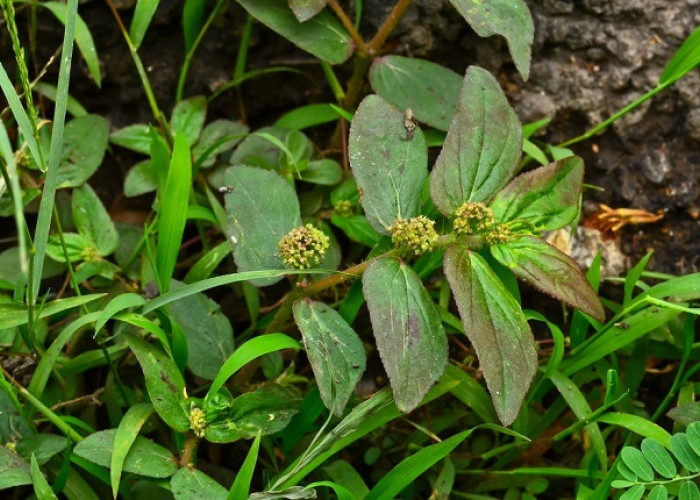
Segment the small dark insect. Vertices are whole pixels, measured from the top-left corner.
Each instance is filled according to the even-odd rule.
[[[413,113],[412,108],[407,108],[405,114],[404,123],[404,127],[406,130],[407,134],[405,138],[402,138],[402,140],[410,140],[413,138],[415,130],[417,126],[418,122]]]

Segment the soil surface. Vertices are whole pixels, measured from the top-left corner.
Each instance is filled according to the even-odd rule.
[[[553,120],[537,139],[556,144],[579,134],[652,88],[667,62],[690,32],[700,23],[700,0],[528,0],[535,23],[536,36],[530,80],[522,82],[509,58],[505,41],[496,36],[484,40],[475,35],[447,0],[415,0],[388,45],[393,53],[430,59],[461,73],[473,63],[497,73],[523,123],[547,117]],[[635,261],[650,249],[656,251],[650,265],[653,270],[677,273],[696,272],[700,266],[700,241],[698,237],[700,201],[700,72],[696,70],[656,97],[622,119],[602,135],[572,148],[587,160],[586,182],[604,189],[585,192],[587,215],[603,203],[615,208],[634,208],[663,213],[664,219],[653,224],[625,227],[618,236],[621,249]],[[280,73],[263,76],[242,87],[242,105],[233,93],[221,96],[210,105],[209,120],[225,117],[247,120],[253,128],[271,123],[282,113],[302,104],[333,101],[316,60],[257,23],[254,29],[247,69],[279,65],[294,66],[305,74]],[[136,72],[114,18],[103,1],[87,0],[79,8],[93,35],[102,65],[103,89],[96,89],[82,61],[75,61],[71,92],[89,111],[106,116],[114,128],[150,120],[150,112]],[[181,2],[162,0],[140,52],[161,108],[171,110],[184,49],[180,15]],[[207,35],[192,64],[186,95],[209,94],[231,79],[245,14],[233,3],[222,12]],[[115,150],[90,182],[109,205],[125,208],[149,208],[149,199],[123,200],[115,197],[121,190],[125,173],[138,160],[122,150]],[[62,26],[47,13],[40,13],[37,59],[45,62],[61,44]],[[365,0],[361,32],[371,35],[385,17],[393,2],[382,0]],[[120,0],[117,7],[127,24],[133,10],[134,0]],[[11,66],[9,41],[5,35],[0,41],[3,62]],[[340,80],[349,77],[350,63],[337,70]]]

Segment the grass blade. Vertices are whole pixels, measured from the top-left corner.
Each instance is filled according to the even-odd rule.
[[[248,453],[244,462],[239,470],[228,494],[227,500],[246,500],[249,494],[252,478],[257,460],[261,437],[261,432],[259,431]]]
[[[129,35],[134,46],[138,49],[140,46],[144,38],[153,16],[159,3],[159,0],[138,0],[131,23]]]
[[[138,435],[141,428],[148,419],[153,414],[154,410],[152,405],[148,403],[142,403],[134,406],[129,409],[119,424],[114,437],[114,443],[110,466],[110,477],[112,488],[113,496],[116,500],[118,492],[121,474],[127,455]]]
[[[34,238],[35,249],[34,264],[29,282],[28,301],[34,303],[38,295],[49,233],[58,176],[58,165],[63,149],[63,137],[73,50],[73,46],[78,5],[78,0],[69,0],[65,9],[65,30],[59,72],[56,101],[47,169]]]
[[[285,349],[300,349],[301,347],[297,341],[283,334],[277,333],[256,337],[248,341],[237,349],[226,361],[213,381],[205,399],[207,400],[213,396],[224,384],[227,380],[241,368],[248,363],[253,360],[268,353]]]
[[[36,458],[33,453],[31,456],[31,473],[35,494],[39,500],[46,500],[53,499],[58,500],[40,469]]]
[[[187,139],[183,136],[177,133],[175,140],[173,152],[164,192],[160,194],[161,205],[159,211],[156,265],[161,294],[167,292],[174,271],[187,218],[187,208],[189,204],[189,196],[191,188],[191,158],[190,149]]]

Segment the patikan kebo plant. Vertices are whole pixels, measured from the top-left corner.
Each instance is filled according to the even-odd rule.
[[[335,311],[309,299],[341,281],[362,275],[363,292],[369,308],[375,341],[400,411],[412,411],[443,373],[448,361],[447,339],[436,304],[407,260],[431,253],[444,253],[443,269],[452,290],[467,335],[474,346],[501,423],[509,426],[515,419],[538,365],[533,335],[518,302],[498,276],[507,270],[534,286],[601,322],[605,314],[596,294],[572,259],[542,240],[542,233],[563,227],[576,219],[582,189],[583,160],[572,156],[525,173],[513,179],[521,161],[522,127],[493,76],[479,67],[470,67],[466,72],[455,114],[429,180],[429,197],[425,195],[428,178],[428,162],[426,142],[419,128],[408,133],[404,113],[377,95],[369,95],[361,103],[353,119],[349,141],[350,162],[365,215],[374,230],[388,237],[380,245],[385,251],[348,270],[347,274],[296,287],[286,301],[325,311],[316,321],[340,323],[349,340],[359,338]],[[328,246],[327,237],[310,223],[302,225],[297,200],[289,183],[275,172],[235,165],[227,171],[228,192],[226,199],[230,234],[236,242],[234,256],[241,272],[275,268],[306,269],[320,264]],[[274,324],[284,325],[291,308],[282,306]],[[329,408],[335,406],[332,394],[341,398],[338,388],[326,392],[324,400]],[[294,314],[305,339],[312,328]],[[317,380],[324,375],[315,369]]]

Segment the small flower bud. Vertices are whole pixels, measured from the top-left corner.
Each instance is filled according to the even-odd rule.
[[[491,231],[495,224],[495,218],[491,209],[487,207],[482,203],[478,202],[466,202],[455,211],[455,217],[453,224],[455,232],[461,235],[469,235]]]
[[[494,226],[491,231],[485,237],[486,241],[489,245],[493,245],[507,242],[511,235],[510,229],[503,224],[499,224]]]
[[[336,204],[334,208],[335,212],[342,217],[348,217],[353,215],[354,211],[354,206],[352,202],[348,200],[339,200]]]
[[[278,244],[278,248],[280,256],[287,267],[293,269],[308,269],[320,263],[330,245],[329,237],[323,233],[320,229],[316,228],[311,224],[306,225],[292,230],[289,234],[282,238]]]
[[[205,413],[201,408],[193,407],[190,411],[189,418],[190,428],[196,436],[200,438],[204,436],[207,422]]]
[[[415,255],[420,255],[432,249],[439,236],[434,228],[435,222],[426,217],[421,215],[407,220],[402,218],[396,219],[391,228],[392,241],[395,247],[400,248],[407,248],[412,251]]]

